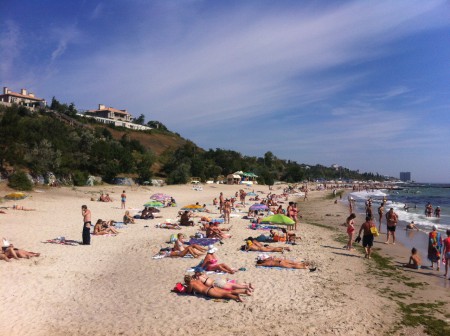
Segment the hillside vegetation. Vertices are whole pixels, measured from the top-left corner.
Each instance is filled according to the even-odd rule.
[[[380,180],[384,178],[377,174],[356,172],[342,167],[338,170],[320,165],[300,164],[294,161],[278,159],[273,153],[268,152],[262,157],[244,156],[239,152],[217,148],[205,150],[175,133],[170,132],[160,122],[152,121],[159,128],[145,131],[137,131],[109,126],[77,116],[74,105],[56,104],[54,99],[51,109],[34,112],[19,106],[8,107],[0,106],[0,170],[5,177],[13,171],[27,171],[33,176],[45,176],[51,172],[63,183],[84,185],[89,175],[101,176],[106,182],[112,182],[117,176],[130,176],[141,182],[150,181],[153,176],[163,177],[171,184],[188,182],[191,176],[199,177],[203,181],[227,175],[236,171],[252,172],[258,175],[258,183],[273,184],[276,179],[287,182],[297,182],[316,179],[337,179]]]

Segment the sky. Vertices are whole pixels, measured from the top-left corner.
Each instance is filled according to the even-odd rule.
[[[351,1],[243,0],[239,1],[187,0],[110,0],[106,1],[0,0],[0,85],[18,93],[23,87],[50,102],[53,96],[63,103],[73,103],[81,110],[97,108],[99,104],[126,110],[136,117],[143,114],[146,121],[156,120],[205,149],[230,149],[249,156],[263,156],[268,150],[279,158],[308,164],[339,165],[350,169],[397,177],[401,171],[410,171],[414,181],[450,183],[450,2],[441,0]]]

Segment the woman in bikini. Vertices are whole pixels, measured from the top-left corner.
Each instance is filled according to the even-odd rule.
[[[247,238],[246,246],[246,250],[249,251],[273,252],[279,252],[290,251],[290,247],[268,247],[264,246],[259,242],[255,239],[251,237]]]
[[[198,256],[205,253],[206,252],[206,248],[200,245],[196,244],[185,245],[185,243],[184,238],[185,238],[184,234],[180,233],[177,235],[177,239],[174,244],[173,251],[178,251],[182,252],[186,249],[190,249],[192,253],[193,252],[194,252],[193,256]]]
[[[218,250],[217,248],[212,245],[209,245],[208,248],[207,254],[205,257],[203,263],[199,266],[202,268],[208,271],[218,271],[233,274],[237,271],[227,265],[223,263],[219,264],[217,258],[214,253]]]
[[[224,289],[229,291],[234,290],[240,290],[240,292],[235,292],[235,293],[251,295],[254,289],[251,283],[247,283],[239,284],[234,280],[226,279],[220,278],[222,279],[216,279],[209,277],[205,274],[205,270],[197,266],[194,270],[195,273],[193,277],[194,279],[199,280],[208,287],[212,286]]]
[[[256,266],[274,267],[278,267],[296,269],[308,269],[311,271],[315,271],[316,269],[315,267],[311,267],[311,264],[308,262],[300,262],[292,261],[284,259],[272,257],[266,255],[262,255],[257,258]]]
[[[231,291],[226,290],[212,286],[208,286],[203,283],[199,280],[194,279],[191,275],[185,275],[184,280],[186,288],[186,292],[192,294],[201,294],[205,296],[213,298],[226,299],[231,299],[235,300],[239,302],[243,302],[239,294],[234,293]]]
[[[10,261],[7,259],[15,259],[24,258],[29,259],[32,257],[39,257],[41,253],[38,253],[27,251],[20,249],[14,247],[13,244],[8,245],[10,246],[6,246],[2,247],[2,251],[5,257],[6,258],[0,258],[5,260],[6,261]]]
[[[346,220],[347,229],[348,239],[347,245],[344,248],[350,251],[353,251],[354,249],[352,246],[354,231],[355,231],[354,222],[354,218],[355,220],[356,216],[353,212]]]

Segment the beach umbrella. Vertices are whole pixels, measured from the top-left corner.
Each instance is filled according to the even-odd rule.
[[[249,210],[256,211],[264,211],[268,209],[267,205],[263,204],[260,204],[256,203],[251,206],[250,206]]]
[[[195,204],[189,204],[191,205],[187,205],[181,208],[181,210],[185,210],[192,211],[190,210],[199,211],[204,211],[204,210],[203,206]]]
[[[294,220],[293,220],[287,216],[280,214],[276,214],[274,215],[273,215],[263,218],[261,222],[264,223],[268,223],[282,225],[293,225],[295,224]]]
[[[149,198],[154,200],[161,201],[170,200],[171,198],[171,196],[166,194],[161,193],[158,193],[154,194]]]
[[[27,197],[27,195],[21,192],[15,192],[5,195],[5,198],[9,200],[19,200],[23,199]]]
[[[160,207],[164,207],[164,203],[163,205],[161,202],[153,200],[154,201],[150,201],[144,204],[144,207],[156,207],[154,208]]]

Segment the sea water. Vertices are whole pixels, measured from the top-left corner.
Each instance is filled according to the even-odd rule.
[[[419,252],[422,258],[422,265],[429,266],[431,263],[427,260],[428,250],[428,235],[435,224],[443,239],[446,238],[446,230],[450,228],[450,184],[435,184],[423,185],[413,184],[403,186],[399,189],[387,190],[388,189],[351,192],[348,196],[353,198],[355,203],[354,211],[360,214],[365,214],[365,202],[370,196],[373,200],[372,209],[374,220],[378,228],[378,209],[383,199],[387,199],[382,220],[382,232],[380,242],[384,241],[387,231],[385,214],[392,207],[399,218],[396,233],[396,239],[408,249],[415,247]],[[426,217],[425,212],[425,207],[429,201],[433,207],[433,217]],[[420,230],[406,230],[406,225],[413,221]],[[434,210],[439,205],[441,209],[440,218],[434,217]],[[397,261],[407,263],[409,258],[409,250],[402,260]],[[442,285],[446,287],[450,286],[448,281],[442,280]],[[439,271],[432,274],[434,274],[439,277]]]
[[[384,198],[386,198],[385,213],[392,207],[399,217],[399,222],[408,223],[412,221],[421,229],[425,231],[430,231],[435,224],[439,231],[444,232],[450,228],[450,184],[435,184],[421,185],[415,184],[404,186],[399,189],[387,190],[374,190],[353,192],[349,195],[355,199],[358,211],[364,211],[365,207],[365,202],[370,196],[373,200],[372,209],[374,217],[378,222],[378,208]],[[433,217],[426,217],[425,212],[425,207],[429,201],[433,207]],[[440,218],[434,217],[434,210],[438,205],[441,209]]]

